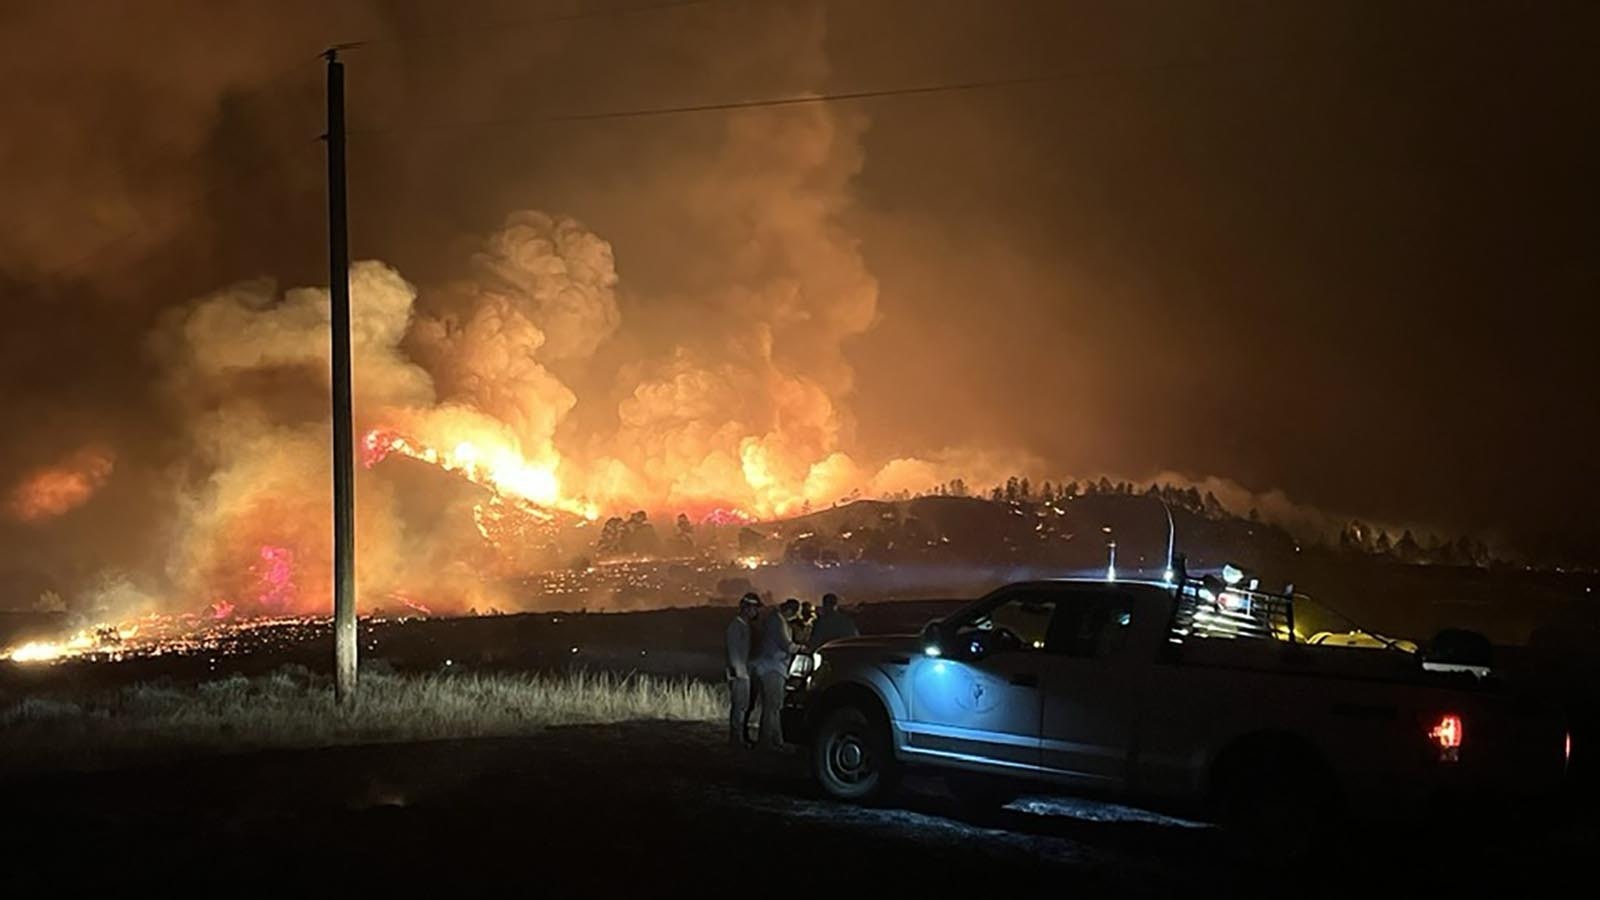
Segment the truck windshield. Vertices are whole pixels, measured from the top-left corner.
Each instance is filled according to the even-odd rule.
[[[1080,657],[1108,656],[1121,648],[1131,621],[1132,599],[1119,592],[1073,590],[1069,588],[1050,588],[1020,592],[976,607],[954,618],[957,636],[969,637],[981,633],[989,650],[1025,650]]]

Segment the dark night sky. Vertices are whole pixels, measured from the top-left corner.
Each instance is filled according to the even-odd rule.
[[[534,112],[612,110],[1053,74],[1051,83],[854,101],[838,111],[862,124],[858,171],[839,216],[880,285],[875,326],[842,345],[853,372],[851,451],[872,459],[971,445],[1034,455],[1044,473],[1216,476],[1340,515],[1465,531],[1593,559],[1600,499],[1593,350],[1600,285],[1599,15],[1593,3],[1215,2],[719,2],[530,28],[477,26],[631,3],[393,3],[339,4],[331,22],[318,3],[8,3],[0,8],[0,284],[10,316],[0,348],[5,479],[96,440],[116,447],[120,465],[83,534],[104,535],[151,508],[179,447],[159,394],[147,339],[167,309],[235,280],[266,275],[292,285],[324,282],[320,72],[312,56],[332,39],[381,38],[351,55],[353,249],[391,262],[418,283],[451,276],[465,235],[484,233],[520,207],[571,213],[614,244],[626,316],[660,324],[691,314],[666,300],[688,289],[698,253],[674,227],[673,179],[714,155],[726,113],[498,128],[449,127]],[[599,363],[651,344],[647,328]],[[578,385],[605,380],[577,365],[562,373]]]

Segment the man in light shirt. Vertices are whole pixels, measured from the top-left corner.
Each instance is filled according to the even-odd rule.
[[[726,676],[728,680],[730,700],[729,723],[729,741],[734,748],[743,749],[749,745],[748,722],[753,706],[752,698],[750,664],[753,646],[751,625],[756,619],[761,609],[760,597],[751,591],[741,598],[736,616],[729,624],[726,634]]]

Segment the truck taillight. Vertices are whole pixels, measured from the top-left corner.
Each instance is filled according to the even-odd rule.
[[[1459,759],[1459,751],[1464,738],[1464,728],[1461,718],[1454,714],[1444,714],[1427,734],[1439,747],[1441,761],[1454,762]]]

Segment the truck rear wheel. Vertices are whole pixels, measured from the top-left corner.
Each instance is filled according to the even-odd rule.
[[[836,799],[862,803],[879,801],[892,791],[898,781],[899,767],[894,757],[886,724],[855,705],[844,705],[825,715],[812,743],[812,759],[814,772],[825,793]]]
[[[1222,823],[1232,841],[1233,850],[1247,859],[1277,865],[1292,864],[1310,854],[1327,836],[1336,816],[1337,804],[1332,785],[1318,761],[1294,747],[1266,743],[1253,748],[1233,760],[1222,788],[1219,811]]]

